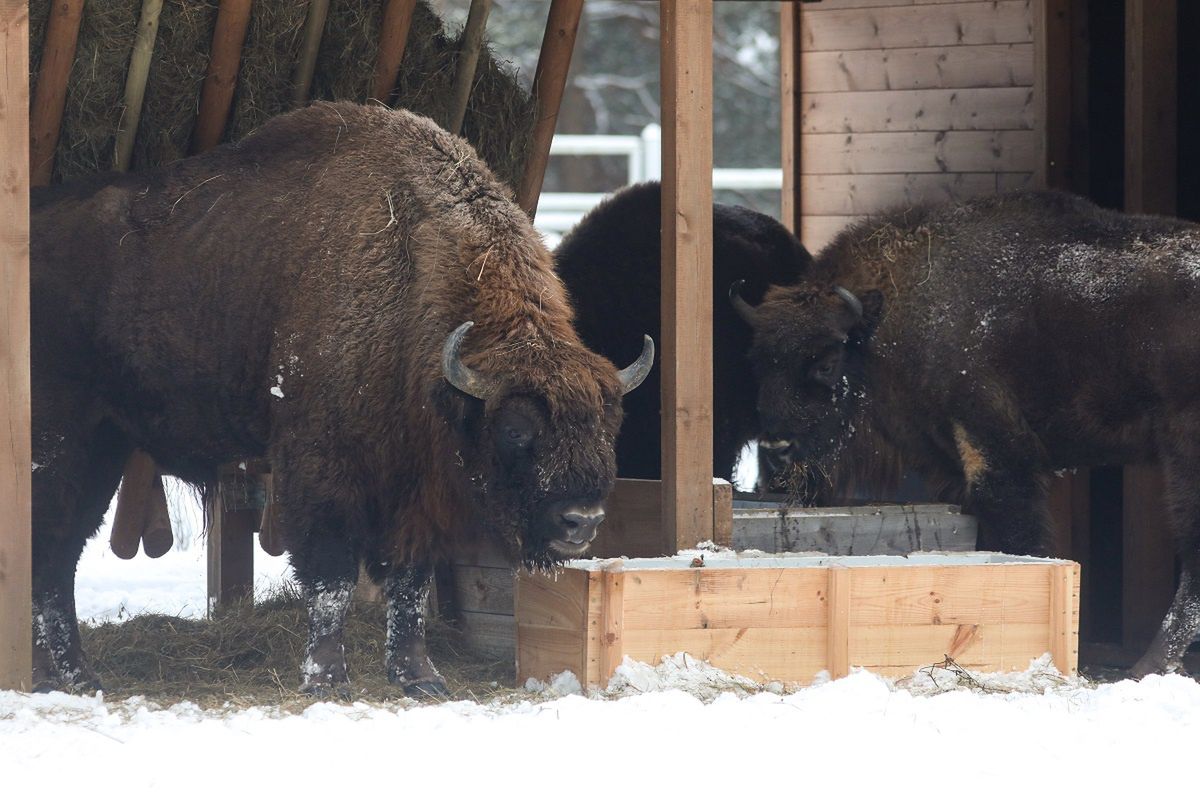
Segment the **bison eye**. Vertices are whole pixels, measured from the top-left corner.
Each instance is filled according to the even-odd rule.
[[[835,353],[822,358],[812,365],[809,372],[810,379],[820,384],[831,388],[835,386],[840,375],[840,368],[841,362],[840,353]]]
[[[528,430],[510,426],[505,426],[503,434],[505,443],[511,447],[523,449],[528,448],[532,442],[532,432]]]

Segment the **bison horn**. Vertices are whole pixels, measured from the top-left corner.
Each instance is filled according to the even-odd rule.
[[[459,352],[462,341],[474,323],[469,321],[459,325],[447,338],[442,349],[442,366],[444,377],[449,383],[463,392],[481,400],[486,400],[495,389],[492,382],[462,362]]]
[[[757,314],[757,310],[741,297],[740,290],[746,281],[739,279],[732,283],[729,289],[728,294],[731,304],[740,317],[752,327],[756,326]]]
[[[864,311],[861,301],[850,291],[840,286],[834,286],[833,292],[841,298],[854,313],[858,320],[862,320]]]
[[[650,335],[644,335],[644,344],[642,353],[637,360],[619,372],[619,377],[622,388],[622,394],[628,393],[639,386],[649,374],[653,365],[655,353],[655,345]]]

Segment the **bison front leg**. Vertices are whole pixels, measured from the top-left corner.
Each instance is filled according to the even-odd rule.
[[[301,668],[301,692],[320,697],[336,696],[344,698],[349,695],[343,640],[345,621],[358,576],[358,556],[349,541],[337,535],[310,532],[306,536],[294,538],[291,543],[291,562],[307,608],[309,630],[304,659]],[[338,526],[330,525],[329,530],[339,530]]]
[[[389,681],[402,687],[407,695],[420,697],[448,696],[446,684],[428,657],[426,645],[424,616],[428,601],[433,572],[432,565],[426,562],[399,566],[390,572],[384,582],[388,608],[386,648],[386,667]]]

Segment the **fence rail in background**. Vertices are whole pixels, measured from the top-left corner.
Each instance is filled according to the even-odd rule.
[[[624,156],[627,160],[627,184],[661,179],[661,129],[656,123],[645,127],[639,135],[555,135],[550,150],[550,156]],[[606,193],[580,192],[542,192],[535,216],[535,227],[554,243],[605,197]],[[782,170],[777,168],[713,168],[713,190],[782,190]]]

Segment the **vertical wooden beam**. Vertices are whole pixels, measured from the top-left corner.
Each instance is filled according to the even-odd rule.
[[[532,218],[535,214],[567,79],[582,11],[583,0],[552,0],[531,90],[537,103],[536,117],[523,172],[516,196],[518,204]]]
[[[712,504],[713,401],[712,350],[712,0],[660,0],[661,15],[662,181],[662,451],[664,553],[673,553],[710,536],[713,529]]]
[[[603,687],[613,675],[623,659],[622,651],[623,615],[623,589],[624,577],[622,572],[606,570],[602,572],[601,643],[600,683]]]
[[[213,613],[235,602],[251,600],[253,595],[253,533],[262,516],[253,509],[232,510],[224,508],[219,491],[213,491],[210,497],[210,529],[208,533],[208,566],[207,587],[209,612]]]
[[[455,134],[460,134],[468,105],[485,32],[487,16],[490,10],[491,0],[471,0],[468,16],[461,39],[452,93],[449,117],[445,129]]]
[[[835,565],[828,568],[827,609],[827,665],[831,678],[835,679],[847,676],[849,671],[849,652],[850,570],[843,566]]]
[[[780,20],[779,41],[781,108],[781,156],[782,178],[781,221],[795,236],[800,237],[802,208],[801,197],[801,142],[803,114],[801,68],[801,3],[796,0],[784,0],[780,4]]]
[[[124,109],[116,139],[114,170],[125,171],[130,167],[133,148],[139,124],[148,76],[155,44],[163,0],[144,0],[139,21],[126,81],[124,99]]]
[[[1129,212],[1171,214],[1176,207],[1177,0],[1126,0],[1125,188],[1125,208]],[[1125,647],[1139,648],[1152,638],[1173,596],[1175,552],[1164,508],[1164,483],[1159,467],[1135,464],[1124,469],[1123,500],[1123,595],[1122,634]]]
[[[192,153],[201,153],[219,144],[227,123],[240,62],[240,57],[251,14],[252,0],[220,0],[206,78],[202,88],[195,128],[193,134]]]
[[[69,79],[75,56],[78,34],[85,0],[53,0],[46,30],[42,56],[36,84],[29,126],[30,130],[31,184],[37,186],[49,184],[52,176],[55,152],[60,132]]]
[[[1078,662],[1079,580],[1079,566],[1072,563],[1051,566],[1049,633],[1050,637],[1049,650],[1055,665],[1063,675],[1072,675],[1077,672]]]
[[[1034,175],[1035,186],[1070,189],[1071,77],[1071,0],[1036,0],[1033,8],[1034,18],[1035,74],[1034,85],[1035,128],[1040,153]]]
[[[417,0],[387,0],[383,15],[381,26],[379,49],[372,82],[368,94],[369,99],[386,105],[396,84]]]
[[[31,622],[31,454],[29,296],[30,156],[28,42],[28,0],[0,0],[0,57],[5,65],[0,77],[0,148],[6,164],[0,179],[0,411],[5,421],[0,428],[0,689],[28,691],[32,688]]]
[[[329,0],[310,0],[301,52],[293,77],[293,90],[292,101],[294,106],[303,106],[308,102],[318,54],[324,31],[329,8]]]

